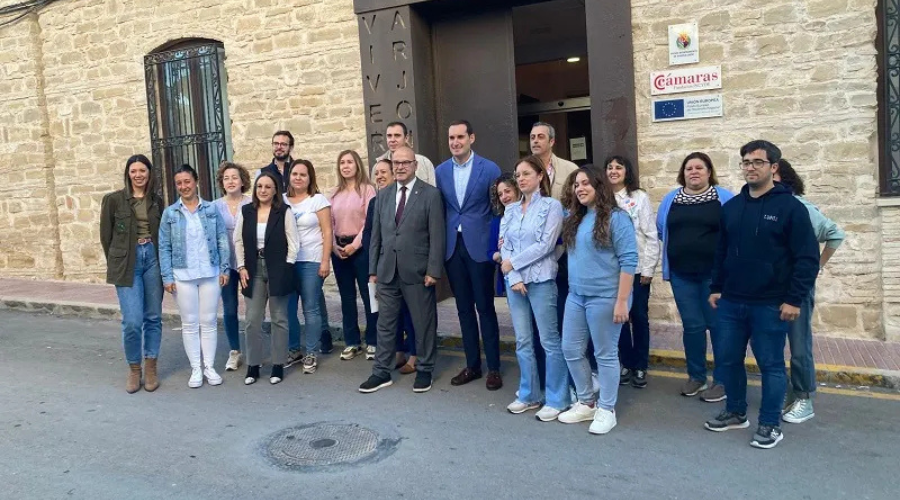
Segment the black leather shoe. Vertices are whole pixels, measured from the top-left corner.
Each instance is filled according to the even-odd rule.
[[[490,391],[495,391],[500,389],[503,387],[503,383],[501,375],[499,371],[489,371],[486,378],[486,388]]]
[[[482,372],[479,370],[474,370],[467,367],[462,370],[459,374],[451,379],[451,385],[455,386],[459,386],[464,385],[474,380],[482,378]]]

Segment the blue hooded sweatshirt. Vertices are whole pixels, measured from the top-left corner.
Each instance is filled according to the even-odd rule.
[[[789,188],[776,182],[774,188],[758,198],[751,197],[746,184],[739,194],[724,204],[722,211],[720,235],[712,274],[711,293],[721,293],[723,298],[741,303],[779,305],[785,303],[798,307],[814,287],[819,268],[819,247],[810,220],[809,213],[802,203],[795,198]]]

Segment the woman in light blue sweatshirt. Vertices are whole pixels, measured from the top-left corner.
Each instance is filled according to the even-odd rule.
[[[543,399],[533,343],[532,314],[535,319],[541,344],[546,354],[546,404],[535,414],[538,421],[554,421],[570,404],[566,363],[562,354],[557,315],[557,288],[555,280],[558,270],[557,259],[554,250],[562,227],[563,211],[561,203],[550,196],[549,176],[539,158],[532,156],[523,159],[516,165],[516,182],[522,194],[521,200],[508,204],[500,223],[499,236],[503,243],[500,249],[501,269],[505,277],[509,309],[516,336],[516,354],[520,369],[520,381],[517,397],[506,409],[515,414],[539,408]]]
[[[812,315],[815,302],[815,288],[801,304],[800,316],[790,324],[788,337],[791,355],[790,386],[782,420],[791,423],[801,423],[815,417],[811,396],[816,392],[816,372],[813,354]],[[819,243],[824,243],[825,247],[821,252],[819,265],[820,269],[824,267],[831,257],[843,242],[845,235],[835,222],[826,217],[817,207],[803,197],[805,190],[803,181],[787,160],[782,159],[778,162],[774,180],[791,188],[795,197],[807,208],[813,229]]]
[[[634,227],[629,215],[620,209],[605,173],[595,167],[586,166],[570,176],[564,197],[570,214],[564,222],[562,236],[568,252],[569,292],[566,303],[563,327],[563,352],[576,388],[578,400],[572,408],[557,417],[562,423],[574,423],[593,420],[589,430],[592,434],[606,434],[617,424],[615,412],[619,382],[618,343],[622,323],[628,321],[634,276],[638,263],[638,254]],[[593,391],[590,367],[585,355],[588,336],[593,340],[600,384],[599,402]]]

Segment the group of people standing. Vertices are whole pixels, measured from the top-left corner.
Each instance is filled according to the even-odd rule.
[[[156,367],[161,335],[162,290],[174,294],[181,316],[184,347],[191,366],[190,388],[223,383],[214,367],[218,302],[221,296],[230,351],[225,370],[236,370],[246,362],[245,385],[258,381],[263,360],[263,322],[267,305],[271,319],[271,384],[282,382],[286,368],[300,362],[304,374],[317,371],[317,354],[333,350],[322,285],[333,269],[340,294],[345,345],[340,357],[346,361],[363,354],[374,362],[371,376],[358,387],[369,394],[391,385],[393,370],[415,375],[414,392],[430,391],[437,349],[437,283],[445,273],[457,305],[467,365],[450,380],[455,387],[483,378],[488,391],[501,389],[500,340],[494,297],[505,294],[515,332],[520,377],[515,399],[506,409],[515,415],[535,409],[538,421],[591,422],[589,432],[604,435],[617,425],[615,409],[619,384],[646,388],[650,334],[648,308],[651,284],[661,256],[663,279],[670,282],[683,325],[688,377],[680,393],[712,402],[727,400],[725,410],[704,425],[714,432],[747,427],[745,349],[750,343],[763,376],[763,400],[753,446],[770,449],[782,439],[780,420],[799,423],[813,417],[811,397],[815,390],[811,321],[816,275],[841,243],[844,233],[803,198],[804,184],[774,144],[757,140],[742,147],[740,167],[747,183],[737,196],[718,186],[712,161],[705,153],[692,153],[682,161],[675,189],[664,197],[656,214],[629,158],[611,155],[602,165],[578,166],[554,155],[555,129],[547,123],[535,123],[530,134],[531,155],[518,161],[511,176],[474,151],[475,133],[472,124],[462,119],[449,125],[448,142],[452,157],[438,166],[413,151],[407,126],[397,121],[387,126],[388,151],[368,170],[355,150],[341,151],[335,165],[339,185],[326,196],[319,189],[313,163],[291,157],[295,139],[287,130],[273,134],[273,163],[261,169],[253,185],[245,167],[225,161],[215,177],[224,196],[210,203],[197,196],[198,173],[186,164],[173,173],[179,199],[166,209],[156,192],[150,161],[139,154],[126,160],[125,188],[103,197],[100,234],[108,265],[107,282],[115,283],[122,311],[123,342],[129,368],[126,391],[155,390],[159,385]],[[246,299],[245,343],[242,351],[237,320],[238,286]],[[783,351],[786,336],[791,343],[791,391],[787,391]],[[711,385],[707,378],[707,331],[711,337],[715,367]],[[357,314],[358,296],[366,313],[365,346]],[[298,315],[302,306],[304,343]],[[483,345],[487,371],[481,369]],[[827,243],[820,258],[818,242]]]

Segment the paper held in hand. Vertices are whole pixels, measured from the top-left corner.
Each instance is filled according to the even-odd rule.
[[[376,290],[378,284],[370,282],[368,284],[368,288],[370,305],[370,309],[372,313],[376,313],[379,311]]]

